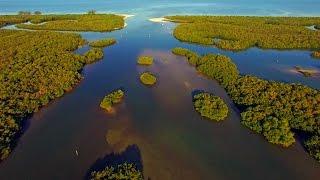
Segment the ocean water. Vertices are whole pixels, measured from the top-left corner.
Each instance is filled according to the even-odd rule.
[[[100,12],[117,12],[137,14],[143,14],[147,16],[157,16],[171,14],[186,14],[184,13],[201,14],[244,15],[266,15],[289,16],[315,16],[320,15],[320,0],[253,0],[203,0],[199,1],[183,0],[67,0],[69,1],[61,0],[54,0],[49,1],[37,0],[0,0],[0,13],[15,13],[22,10],[30,11],[34,11],[38,10],[47,13],[79,13],[94,9]]]

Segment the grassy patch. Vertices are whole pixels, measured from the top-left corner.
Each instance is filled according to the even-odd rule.
[[[122,90],[117,90],[105,96],[101,103],[100,102],[100,107],[108,111],[112,111],[112,107],[113,105],[121,102],[125,94],[124,93]]]
[[[156,76],[155,76],[152,74],[148,72],[145,72],[141,74],[140,77],[141,82],[146,85],[153,85],[155,84],[157,80]]]
[[[116,43],[116,40],[112,38],[108,38],[106,39],[98,40],[90,42],[89,45],[92,47],[98,47],[102,48],[105,47],[110,46]]]
[[[149,56],[140,56],[138,59],[137,63],[140,65],[152,65],[153,63],[153,57]]]
[[[208,93],[201,93],[199,94],[198,94],[193,97],[194,105],[195,108],[197,112],[199,112],[201,115],[202,116],[214,121],[221,121],[225,119],[228,115],[228,108],[224,101],[221,98]]]

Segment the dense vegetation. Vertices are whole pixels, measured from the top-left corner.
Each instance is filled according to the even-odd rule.
[[[85,59],[85,63],[88,64],[90,64],[96,62],[98,60],[102,59],[103,57],[103,50],[100,48],[92,48],[84,54]]]
[[[81,78],[80,71],[84,64],[85,58],[82,56],[71,53],[86,42],[79,35],[73,34],[67,34],[52,32],[34,32],[7,30],[0,30],[0,122],[0,143],[1,159],[5,159],[10,152],[11,146],[17,133],[20,129],[22,124],[22,120],[26,115],[37,111],[40,107],[45,105],[51,100],[61,96],[67,91],[71,89]]]
[[[219,121],[223,120],[227,117],[228,113],[228,108],[224,101],[219,97],[212,95],[208,93],[202,93],[198,94],[193,97],[194,105],[195,109],[201,114],[201,116],[208,118],[215,121]]]
[[[305,145],[310,154],[317,160],[320,162],[320,136],[316,136],[318,135],[311,137],[307,142],[306,140]]]
[[[183,56],[187,57],[188,61],[191,65],[196,66],[200,64],[198,64],[200,57],[198,54],[191,51],[190,50],[178,47],[172,49],[172,53],[177,54],[175,55]]]
[[[120,29],[124,27],[124,17],[116,15],[108,14],[85,14],[81,15],[75,14],[69,14],[67,15],[8,15],[0,16],[0,25],[3,26],[7,24],[20,23],[29,21],[35,24],[18,24],[17,27],[26,29],[43,30],[50,30],[71,31],[88,31],[103,32],[112,31],[116,29]]]
[[[239,72],[236,66],[231,60],[231,59],[225,56],[221,55],[209,54],[202,57],[191,51],[186,49],[180,48],[175,48],[171,51],[175,54],[178,55],[186,56],[188,58],[188,62],[196,67],[198,71],[210,77],[210,78],[218,80],[224,87],[231,85],[235,82],[239,75]]]
[[[137,63],[140,65],[152,65],[153,63],[153,57],[149,56],[140,56],[138,59]]]
[[[92,47],[101,47],[99,48],[110,46],[116,43],[116,40],[112,38],[105,38],[107,39],[103,39],[90,42],[89,45]]]
[[[103,57],[103,52],[101,48],[92,48],[82,56],[74,54],[71,52],[86,43],[79,35],[69,33],[65,34],[56,32],[42,31],[37,32],[6,30],[0,30],[0,130],[0,159],[3,160],[9,155],[21,128],[23,124],[23,120],[27,115],[37,111],[41,107],[47,104],[51,100],[63,95],[65,91],[69,91],[76,84],[81,80],[81,75],[79,72],[85,64],[91,63]],[[0,27],[10,24],[29,22],[36,24],[44,22],[49,25],[30,25],[30,27],[36,26],[40,29],[61,30],[108,31],[123,27],[124,23],[122,16],[110,15],[40,15],[42,12],[34,12],[35,16],[28,12],[20,12],[19,15],[0,15]]]
[[[233,16],[169,16],[165,17],[171,21],[181,23],[174,29],[174,36],[178,39],[182,41],[207,45],[214,45],[222,49],[231,50],[243,50],[254,46],[262,48],[283,49],[320,49],[320,31],[313,31],[305,27],[320,23],[320,18],[316,17],[255,17]]]
[[[136,168],[134,164],[122,163],[124,164],[121,164],[116,167],[106,167],[104,170],[100,171],[95,171],[91,173],[91,179],[94,180],[143,180],[143,174]]]
[[[141,74],[140,77],[141,82],[146,85],[154,85],[156,83],[157,79],[154,75],[148,72],[145,72]]]
[[[269,142],[287,147],[295,142],[293,130],[298,130],[315,137],[320,135],[320,93],[319,91],[303,85],[297,84],[290,84],[264,80],[253,76],[240,76],[236,67],[229,58],[220,58],[222,62],[216,61],[216,57],[221,55],[209,54],[201,57],[197,55],[199,57],[195,64],[199,64],[197,70],[222,84],[225,88],[234,102],[240,106],[243,111],[241,114],[242,120],[242,124],[255,132],[263,135]],[[309,150],[310,154],[319,160],[317,154],[320,150],[320,145],[318,141],[311,138],[305,145]],[[223,74],[224,79],[216,74]],[[188,52],[180,48],[180,52]],[[177,55],[177,48],[173,50]],[[207,68],[199,68],[204,65]]]
[[[114,91],[111,93],[105,96],[101,103],[100,102],[100,107],[108,111],[112,111],[112,107],[113,105],[121,102],[124,96],[124,92],[123,91],[119,89],[119,90]]]

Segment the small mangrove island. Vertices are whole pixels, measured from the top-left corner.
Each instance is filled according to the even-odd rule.
[[[140,56],[138,59],[137,63],[140,65],[144,65],[148,66],[153,64],[153,57],[151,56]]]
[[[320,115],[320,92],[317,90],[304,85],[284,83],[264,80],[255,76],[245,75],[240,75],[236,65],[232,61],[231,59],[223,55],[209,54],[201,56],[187,49],[179,48],[175,48],[171,51],[175,54],[185,56],[191,64],[195,66],[197,70],[208,77],[217,81],[225,88],[231,98],[241,108],[241,123],[256,133],[261,134],[271,143],[287,147],[291,145],[295,142],[294,133],[296,131],[305,132],[308,136],[305,145],[311,156],[320,161],[319,155],[320,149],[319,139],[320,129],[320,123],[319,119]]]
[[[194,95],[193,99],[194,103],[194,107],[196,111],[200,113],[200,115],[214,121],[221,121],[225,119],[228,115],[228,107],[224,101],[219,97],[208,93],[201,93]]]
[[[101,103],[100,102],[100,107],[108,111],[108,112],[112,112],[113,110],[113,105],[120,103],[123,99],[125,94],[124,91],[119,89],[120,90],[116,90],[105,96]]]
[[[105,39],[98,40],[90,42],[89,41],[89,45],[92,47],[101,48],[109,46],[116,44],[116,40],[112,38],[107,38]]]
[[[143,84],[148,85],[154,85],[157,81],[157,80],[156,76],[152,74],[149,72],[145,72],[140,75],[140,80]]]

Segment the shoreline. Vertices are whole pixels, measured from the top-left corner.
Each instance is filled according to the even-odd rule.
[[[147,19],[152,22],[161,23],[170,22],[170,20],[163,17],[159,17],[157,18],[153,18]]]
[[[127,19],[133,17],[136,15],[128,14],[123,14],[113,13],[116,15],[125,17],[124,18],[125,21]]]

